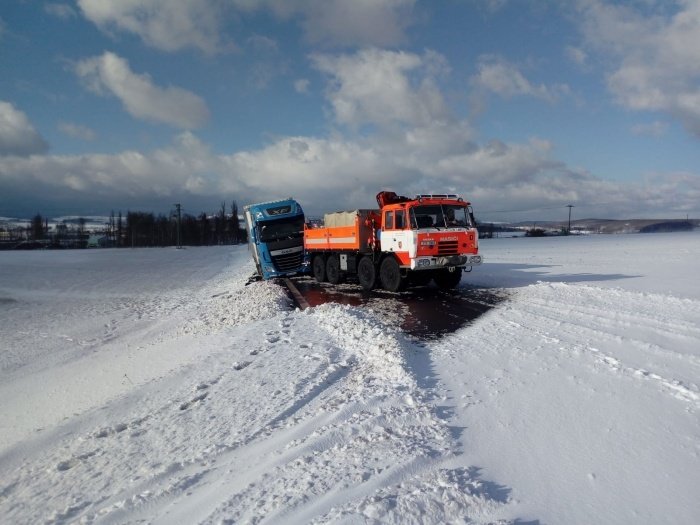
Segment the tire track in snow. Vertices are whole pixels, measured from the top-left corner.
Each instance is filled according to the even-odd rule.
[[[687,386],[677,380],[670,380],[656,374],[640,368],[636,368],[625,366],[617,359],[609,355],[603,354],[597,348],[589,347],[588,350],[596,355],[597,360],[608,367],[611,371],[625,375],[655,382],[660,385],[662,389],[676,398],[692,405],[696,408],[700,408],[700,395],[697,390]]]
[[[676,343],[686,346],[693,346],[700,338],[700,330],[694,320],[700,310],[700,306],[697,301],[676,299],[670,297],[596,288],[588,286],[578,286],[576,292],[569,291],[565,295],[569,300],[565,302],[563,298],[541,297],[528,297],[529,303],[546,312],[551,320],[583,327],[595,327],[595,330],[619,339],[624,339],[655,351],[663,352],[665,357],[673,356],[700,366],[700,359],[694,355],[680,354],[671,348]],[[561,283],[550,287],[572,287]],[[600,313],[612,314],[612,318]],[[621,305],[627,310],[620,310]]]
[[[350,513],[368,520],[391,516],[395,507],[391,502],[401,497],[409,501],[414,493],[400,482],[406,478],[415,480],[433,476],[434,457],[451,455],[451,439],[443,421],[439,420],[406,368],[402,355],[407,350],[392,332],[361,311],[350,307],[326,306],[314,310],[316,320],[344,350],[343,355],[353,355],[348,372],[323,400],[322,407],[341,408],[346,414],[290,442],[289,459],[278,466],[262,482],[252,484],[214,512],[206,521],[230,519],[234,522],[307,522],[316,518],[323,523],[330,516]],[[431,500],[436,513],[428,519],[436,523],[481,512],[488,507],[487,495],[473,495],[468,504],[447,509],[430,495],[425,496],[426,507]],[[347,502],[339,507],[332,505],[339,500]],[[298,493],[292,488],[301,485],[303,493]],[[348,411],[346,407],[359,407],[358,411]],[[308,423],[301,421],[295,428]],[[491,502],[494,508],[501,503]]]
[[[528,306],[528,314],[535,319],[523,318],[517,324],[520,329],[533,333],[546,344],[559,344],[562,350],[590,356],[607,370],[622,376],[650,382],[667,394],[686,403],[694,409],[700,408],[700,391],[696,384],[665,375],[674,371],[663,372],[654,370],[654,358],[674,356],[683,367],[683,371],[688,378],[700,377],[700,361],[697,357],[673,350],[676,345],[692,348],[700,348],[700,331],[692,320],[700,317],[700,302],[657,295],[606,289],[589,286],[553,283],[533,285],[519,292]],[[647,365],[625,363],[625,360],[646,361]],[[549,328],[556,325],[558,337],[552,337]],[[559,325],[566,325],[567,330],[561,330]]]
[[[398,508],[391,502],[415,503],[414,491],[450,474],[434,472],[435,457],[449,456],[452,445],[449,432],[407,370],[403,355],[411,346],[356,309],[337,307],[319,308],[314,315],[277,312],[279,330],[265,330],[262,339],[256,321],[247,326],[249,347],[215,354],[208,348],[203,363],[170,379],[147,395],[136,392],[127,417],[111,414],[112,421],[91,426],[75,421],[70,432],[46,449],[37,451],[10,475],[4,493],[22,493],[22,499],[4,514],[9,517],[34,516],[38,522],[59,523],[75,520],[109,522],[138,521],[167,522],[174,517],[206,522],[230,519],[257,522],[313,518],[325,521],[335,515],[390,516]],[[478,476],[456,476],[457,490],[472,495],[457,506],[442,506],[439,493],[427,493],[422,497],[427,507],[435,508],[435,522],[471,515],[487,515],[503,504],[468,488],[479,482]],[[330,342],[317,347],[305,342],[307,334],[326,333],[311,339]],[[44,500],[43,510],[25,502]],[[255,418],[246,405],[252,401]],[[213,311],[209,311],[207,319],[215,319]],[[248,399],[238,399],[243,390]],[[180,385],[183,378],[191,387]]]
[[[156,382],[139,386],[108,410],[77,418],[45,440],[47,447],[27,447],[29,453],[0,486],[1,493],[18,496],[10,508],[0,503],[0,509],[8,519],[61,523],[70,521],[99,522],[225,522],[325,521],[352,514],[364,519],[395,519],[397,511],[417,505],[433,510],[427,521],[440,522],[469,519],[487,523],[507,503],[475,488],[482,482],[475,471],[456,472],[441,467],[443,459],[451,457],[454,443],[445,422],[438,417],[429,391],[419,387],[406,366],[405,354],[414,348],[411,343],[373,318],[372,313],[349,307],[325,306],[305,312],[284,312],[282,302],[256,311],[257,300],[268,301],[269,282],[245,288],[236,281],[227,292],[192,302],[202,309],[185,328],[192,344],[200,346],[202,359]],[[464,495],[447,505],[442,498],[447,493]],[[417,493],[437,483],[443,490]],[[270,321],[255,318],[274,318],[279,328],[270,330]],[[235,326],[235,347],[227,342]]]
[[[215,385],[221,377],[198,382],[192,395],[184,394],[169,398],[134,395],[135,418],[132,412],[119,421],[100,425],[96,428],[81,430],[80,418],[67,423],[66,429],[59,427],[49,435],[41,436],[35,448],[30,442],[22,444],[22,452],[18,455],[9,453],[2,459],[23,458],[19,464],[7,477],[16,480],[7,484],[13,492],[24,492],[24,497],[15,502],[7,515],[30,516],[38,512],[34,521],[60,522],[72,506],[59,507],[68,498],[61,491],[82,495],[80,499],[94,505],[101,500],[100,491],[108,495],[120,491],[117,484],[110,482],[103,473],[109,473],[118,479],[127,480],[130,486],[137,485],[140,479],[157,480],[161,476],[169,477],[181,467],[162,461],[145,459],[172,456],[185,458],[184,464],[196,461],[197,444],[191,444],[192,426],[177,424],[187,412],[185,419],[202,411],[192,409],[208,400],[202,391],[202,384]],[[243,315],[233,316],[243,322],[279,315],[282,303],[286,304],[286,296],[273,285],[268,283],[257,288],[252,300],[227,306],[227,310],[242,311]],[[191,302],[209,314],[218,316],[220,304],[202,297],[208,293],[208,286],[204,286],[197,294],[190,294]],[[214,286],[242,288],[246,279],[228,278],[208,284]],[[22,502],[27,500],[43,500],[46,505],[29,507]],[[268,308],[254,308],[256,300],[268,301]],[[86,414],[84,420],[100,419],[97,414]],[[117,448],[117,458],[103,451]],[[83,514],[91,515],[88,505],[80,507]],[[211,436],[214,450],[219,447],[216,436]],[[156,344],[162,337],[158,336],[145,344]],[[95,480],[85,486],[82,476]],[[177,335],[169,334],[165,339],[177,339]],[[136,389],[137,393],[150,385],[143,385]],[[73,478],[78,481],[68,482],[63,478]],[[228,364],[220,364],[222,369],[228,368]],[[227,324],[221,323],[218,328],[225,328]],[[163,436],[164,429],[171,435]]]

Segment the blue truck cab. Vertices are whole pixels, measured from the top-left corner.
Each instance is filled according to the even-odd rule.
[[[305,257],[303,244],[304,220],[304,213],[300,204],[291,198],[283,200],[251,204],[244,207],[244,212],[249,245],[259,276],[265,280],[273,278],[305,273],[308,269],[308,262]]]

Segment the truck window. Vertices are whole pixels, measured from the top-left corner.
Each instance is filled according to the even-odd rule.
[[[411,208],[411,225],[413,229],[432,228],[459,227],[471,227],[471,221],[465,205],[456,205],[446,204],[444,205],[420,205]]]
[[[443,207],[445,214],[445,222],[448,227],[461,227],[470,226],[470,221],[467,215],[467,207],[447,205]]]
[[[398,229],[404,229],[405,225],[404,216],[405,218],[405,211],[403,210],[396,210],[395,215],[395,228]]]
[[[261,242],[270,242],[283,239],[300,238],[303,236],[303,228],[304,220],[302,216],[269,221],[260,222],[258,226],[259,230],[259,238]]]
[[[384,222],[384,229],[394,229],[393,222],[393,211],[387,211],[386,213],[385,211]]]

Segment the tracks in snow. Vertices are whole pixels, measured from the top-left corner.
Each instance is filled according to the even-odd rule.
[[[700,318],[700,301],[596,287],[559,283],[545,284],[541,283],[521,290],[516,300],[522,307],[512,307],[508,322],[522,332],[530,334],[545,347],[576,356],[584,357],[597,368],[623,377],[649,382],[668,395],[685,403],[693,410],[700,408],[700,390],[695,382],[700,375],[700,358],[687,350],[700,348],[700,329],[696,320]]]
[[[271,312],[273,320],[254,320],[240,307],[264,297],[267,283],[213,295],[206,308],[185,327],[189,342],[200,347],[201,359],[155,383],[144,385],[102,410],[76,418],[35,449],[9,474],[1,489],[14,503],[0,505],[1,512],[10,519],[61,523],[69,521],[98,522],[148,521],[223,522],[329,521],[353,514],[368,519],[396,520],[419,508],[431,509],[430,519],[439,522],[467,519],[490,523],[506,503],[485,490],[476,470],[453,470],[441,466],[454,449],[451,433],[437,413],[430,388],[420,388],[406,361],[417,349],[399,333],[380,323],[370,311],[330,304],[303,312]],[[447,502],[445,494],[461,495]],[[441,490],[424,490],[437,485]]]

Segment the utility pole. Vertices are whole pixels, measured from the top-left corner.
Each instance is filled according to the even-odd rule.
[[[180,249],[181,247],[180,233],[181,217],[181,206],[180,202],[175,204],[177,216],[177,248]]]
[[[569,207],[569,211],[568,226],[567,235],[569,235],[571,230],[571,209],[575,206],[571,205],[567,205],[568,209]]]

